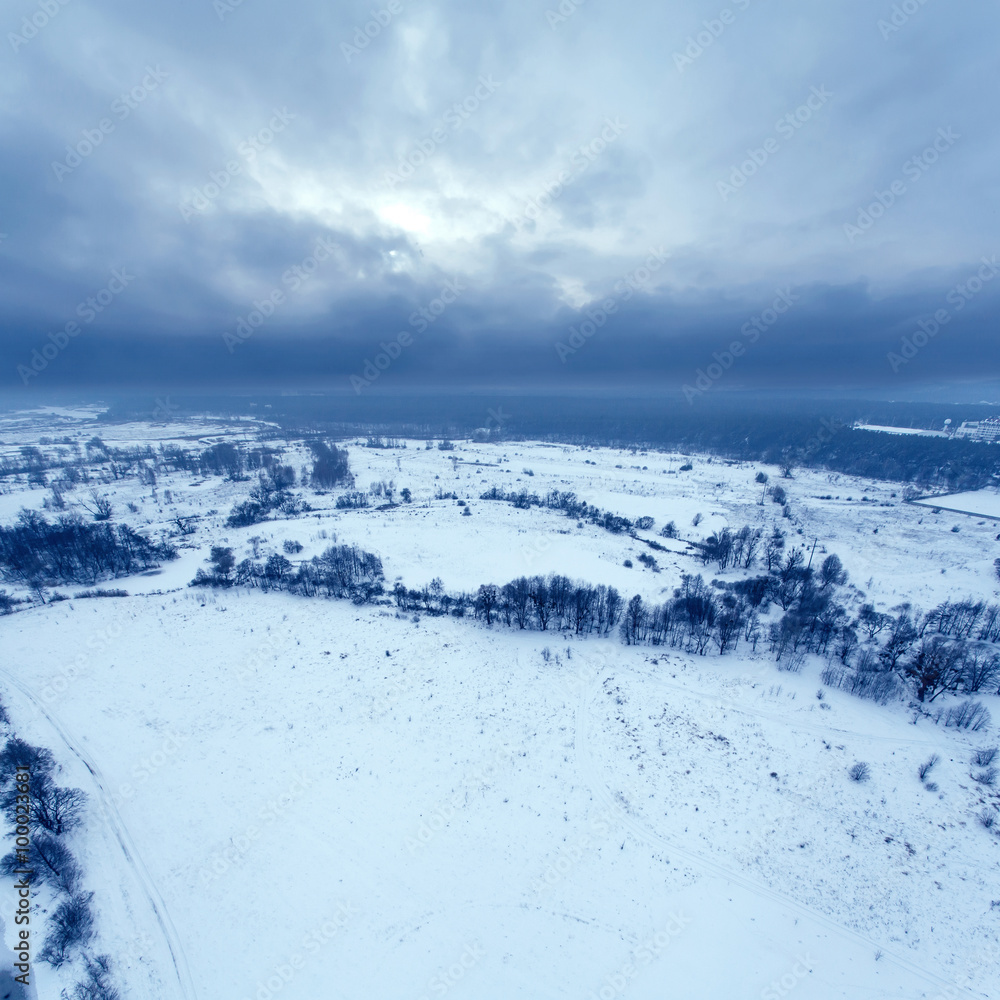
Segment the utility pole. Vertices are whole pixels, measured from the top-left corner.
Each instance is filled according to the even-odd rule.
[[[813,559],[814,552],[818,542],[818,536],[814,539],[814,543],[810,554],[809,561],[807,566],[807,570],[811,568],[811,564]]]

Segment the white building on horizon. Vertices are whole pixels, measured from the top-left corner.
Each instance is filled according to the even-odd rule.
[[[952,435],[956,438],[960,438],[987,443],[995,443],[1000,441],[1000,417],[994,416],[978,421],[963,421],[961,425],[952,431]]]

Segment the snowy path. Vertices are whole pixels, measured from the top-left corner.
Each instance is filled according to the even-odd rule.
[[[162,898],[137,851],[132,837],[125,825],[99,768],[82,747],[81,743],[70,735],[62,724],[53,717],[30,689],[4,669],[0,667],[0,676],[19,691],[46,720],[71,752],[78,758],[90,774],[108,824],[124,855],[126,866],[135,876],[142,888],[147,901],[159,926],[170,954],[171,963],[178,982],[178,995],[187,1000],[197,1000],[197,994],[178,935]],[[158,995],[155,1000],[163,1000]],[[152,1000],[154,995],[148,994]]]

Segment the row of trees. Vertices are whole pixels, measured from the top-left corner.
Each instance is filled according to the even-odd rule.
[[[167,543],[155,543],[125,525],[113,525],[107,522],[87,523],[77,515],[64,515],[51,522],[38,512],[22,509],[14,525],[0,528],[0,574],[6,580],[36,587],[72,583],[92,584],[101,580],[123,576],[155,567],[162,561],[176,558],[176,550]]]
[[[210,558],[210,571],[199,569],[192,585],[226,587],[235,585],[256,588],[266,591],[286,591],[308,597],[320,595],[333,598],[349,598],[358,603],[369,603],[384,593],[384,572],[380,558],[353,545],[332,545],[319,556],[294,564],[284,555],[272,554],[263,562],[247,558],[237,564],[232,548],[226,547],[212,547]]]
[[[575,493],[552,490],[543,497],[526,489],[506,491],[501,486],[494,486],[480,496],[480,500],[491,500],[508,502],[521,509],[529,509],[532,505],[562,511],[566,516],[579,521],[587,521],[614,533],[631,532],[637,525],[627,518],[601,509],[577,498]],[[649,521],[648,527],[652,528],[652,519],[640,519]]]
[[[560,576],[521,578],[501,586],[486,584],[479,587],[472,604],[477,619],[522,628],[608,635],[616,626],[621,640],[627,644],[665,645],[702,655],[712,649],[720,654],[733,653],[743,641],[754,649],[765,638],[778,663],[795,670],[807,652],[828,658],[823,682],[883,702],[909,691],[920,703],[930,703],[946,692],[972,695],[995,688],[1000,680],[1000,661],[993,608],[972,602],[948,602],[921,617],[907,603],[882,614],[865,604],[853,615],[836,595],[848,578],[837,555],[828,555],[818,571],[802,565],[801,550],[793,550],[768,576],[707,584],[701,575],[685,574],[670,600],[651,604],[637,594],[625,603],[614,588],[585,584]],[[423,591],[409,591],[399,583],[394,593],[398,607],[442,610],[449,599],[437,581]],[[774,603],[784,612],[777,621],[761,622]]]
[[[616,588],[603,585],[593,586],[556,574],[546,576],[520,577],[501,586],[491,584],[480,586],[474,601],[475,615],[484,619],[488,625],[498,618],[506,625],[521,629],[536,628],[542,631],[570,629],[577,634],[594,633],[605,636],[619,623],[622,614],[623,600]]]
[[[1000,652],[997,647],[1000,607],[970,600],[946,602],[926,614],[916,614],[908,603],[883,613],[864,603],[855,613],[839,596],[848,578],[838,556],[829,553],[816,569],[808,563],[802,548],[785,549],[785,537],[776,529],[768,536],[746,529],[729,536],[743,568],[755,540],[761,545],[768,574],[731,581],[705,581],[701,575],[685,574],[669,600],[653,604],[636,595],[626,601],[615,587],[575,581],[561,574],[523,576],[502,585],[482,584],[474,594],[449,594],[439,578],[419,589],[396,582],[391,597],[401,611],[464,616],[469,609],[486,624],[544,631],[572,630],[575,634],[617,635],[626,644],[666,645],[704,656],[710,650],[725,655],[748,643],[755,652],[762,640],[784,669],[796,669],[807,652],[827,658],[824,683],[882,702],[909,691],[921,703],[930,703],[946,692],[973,694],[993,689],[1000,680]],[[383,594],[383,567],[377,556],[342,544],[296,566],[283,556],[273,554],[263,564],[248,559],[236,566],[231,549],[212,549],[212,573],[200,571],[194,583],[226,586],[236,584],[369,601]],[[772,605],[782,610],[779,618],[770,621]],[[724,565],[735,565],[732,551]]]
[[[112,981],[110,959],[106,956],[93,957],[88,950],[94,936],[93,894],[81,889],[82,871],[67,841],[70,834],[82,825],[86,796],[80,789],[60,786],[55,780],[58,767],[51,751],[26,743],[11,732],[0,752],[0,809],[14,833],[14,847],[0,859],[0,876],[27,880],[33,892],[47,886],[53,894],[53,902],[48,908],[47,935],[37,958],[59,968],[79,955],[83,961],[85,979],[74,987],[73,1000],[119,1000],[120,994]],[[9,719],[0,705],[0,719],[9,732]]]

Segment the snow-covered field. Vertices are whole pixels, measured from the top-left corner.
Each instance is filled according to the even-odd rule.
[[[936,508],[953,512],[967,513],[974,516],[984,516],[1000,520],[1000,492],[995,488],[951,494],[945,494],[921,500],[914,502],[921,506]]]
[[[370,449],[346,442],[359,490],[382,479],[412,490],[412,502],[383,510],[337,511],[334,494],[298,487],[312,512],[247,528],[225,528],[225,516],[253,485],[175,473],[143,487],[134,477],[96,485],[114,504],[116,519],[157,537],[191,516],[194,534],[175,538],[182,556],[156,573],[103,584],[128,590],[126,599],[66,600],[0,617],[0,687],[15,730],[26,740],[52,748],[71,782],[92,796],[79,851],[98,916],[99,949],[114,956],[126,996],[224,1000],[333,997],[620,998],[706,997],[919,998],[1000,996],[1000,837],[976,823],[976,811],[997,797],[968,777],[972,749],[997,742],[997,733],[945,730],[897,705],[878,706],[820,686],[818,658],[797,674],[778,672],[770,653],[702,657],[605,640],[486,627],[482,622],[397,614],[395,607],[186,587],[214,544],[267,554],[294,538],[307,559],[338,539],[379,553],[389,582],[420,586],[439,576],[451,592],[552,570],[661,601],[688,571],[734,578],[743,571],[705,569],[685,544],[725,527],[782,525],[805,549],[839,554],[855,586],[880,609],[967,597],[997,600],[995,524],[906,505],[897,486],[804,470],[783,481],[777,469],[688,456],[515,443],[459,444],[449,453],[409,440],[406,448]],[[75,410],[0,423],[0,459],[45,439],[101,437],[108,446],[176,444],[191,447],[254,435],[255,425],[209,421],[113,426]],[[477,499],[490,486],[567,491],[616,514],[655,517],[658,573],[637,563],[645,544],[551,512]],[[22,477],[0,499],[0,525],[52,494]],[[792,518],[761,497],[758,470],[785,486]],[[55,997],[72,976],[37,964],[38,996]],[[930,793],[915,772],[933,752],[942,758]],[[12,939],[13,892],[5,882],[0,898],[8,944]],[[846,768],[862,759],[872,768],[869,782],[850,782]],[[299,444],[282,459],[299,470],[309,455]],[[453,500],[433,499],[438,489],[470,501],[471,517]],[[68,504],[88,500],[93,482],[66,494]],[[661,539],[658,529],[673,519],[682,540]]]

